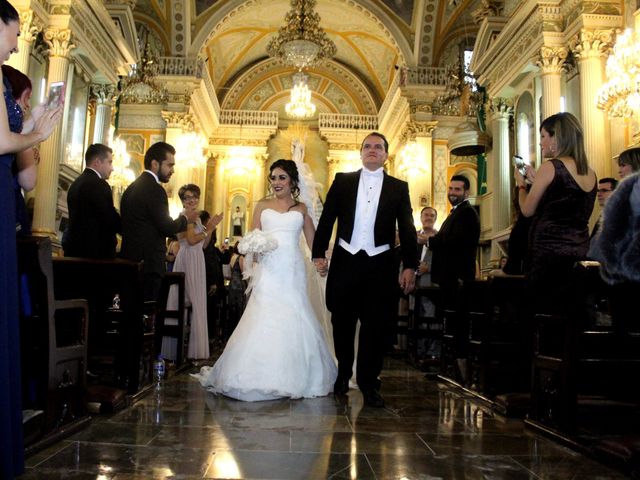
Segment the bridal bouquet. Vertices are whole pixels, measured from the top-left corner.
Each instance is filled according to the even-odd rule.
[[[254,229],[246,234],[240,241],[238,245],[238,251],[246,257],[244,264],[243,279],[250,281],[246,290],[248,296],[257,280],[256,276],[259,272],[254,271],[253,260],[261,255],[268,253],[276,249],[278,245],[277,240],[269,234],[259,229]]]
[[[240,241],[238,245],[238,249],[240,253],[245,255],[250,254],[263,254],[268,253],[276,249],[278,245],[278,243],[276,239],[268,233],[258,229],[254,229],[246,234]]]

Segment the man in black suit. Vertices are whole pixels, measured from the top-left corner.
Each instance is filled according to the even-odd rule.
[[[111,189],[106,181],[113,170],[112,149],[102,144],[93,144],[88,147],[85,156],[86,167],[82,174],[71,184],[67,196],[69,215],[69,222],[63,245],[65,256],[81,257],[99,259],[109,259],[115,257],[116,245],[116,234],[121,232],[121,224],[119,215],[114,207]]]
[[[143,261],[145,300],[157,300],[162,278],[165,272],[166,237],[186,230],[188,222],[195,222],[198,215],[198,210],[185,211],[178,219],[172,219],[169,214],[167,194],[160,183],[167,183],[174,171],[176,153],[174,147],[164,142],[158,142],[151,146],[145,154],[144,162],[145,170],[124,192],[121,201],[122,227],[123,232],[121,256],[126,259],[134,261]]]
[[[460,288],[465,281],[469,281],[475,279],[476,265],[476,251],[480,234],[480,225],[479,218],[475,210],[467,200],[470,192],[470,184],[467,177],[460,175],[455,175],[451,178],[448,190],[448,198],[453,208],[449,215],[442,225],[438,233],[429,239],[429,247],[433,252],[431,268],[431,280],[440,286],[444,308],[452,308],[459,312],[461,311]],[[465,316],[458,314],[453,324],[455,345],[461,377],[465,380],[466,370],[466,356],[467,332]]]
[[[313,259],[320,275],[328,274],[326,293],[327,308],[331,310],[335,351],[338,362],[338,376],[334,386],[334,393],[340,395],[348,393],[354,357],[354,339],[357,320],[361,322],[356,376],[366,404],[375,407],[384,407],[384,401],[379,393],[380,381],[378,377],[382,369],[385,344],[385,324],[396,315],[398,282],[406,294],[414,288],[417,263],[417,241],[407,183],[385,174],[383,165],[388,156],[388,142],[382,134],[375,132],[365,138],[360,151],[363,168],[357,172],[337,174],[328,192],[313,243]],[[403,269],[399,277],[394,255],[396,223],[399,231]],[[337,235],[329,269],[325,255],[336,219],[338,223]]]

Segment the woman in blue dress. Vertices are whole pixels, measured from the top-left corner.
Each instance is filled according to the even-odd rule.
[[[2,210],[0,217],[0,478],[13,478],[23,471],[23,451],[22,414],[20,375],[19,328],[17,302],[18,296],[17,292],[18,284],[17,274],[15,196],[11,167],[16,153],[27,149],[49,137],[61,115],[61,107],[50,110],[39,108],[35,109],[31,118],[23,124],[23,112],[13,98],[9,84],[0,74],[0,82],[3,87],[4,100],[0,102],[0,203]],[[5,0],[0,0],[0,63],[6,62],[11,54],[17,52],[17,41],[20,30],[18,13],[13,6]]]

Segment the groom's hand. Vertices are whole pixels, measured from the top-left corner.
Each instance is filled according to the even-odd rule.
[[[415,271],[412,269],[404,269],[400,275],[399,282],[400,288],[403,290],[404,294],[407,294],[414,290],[415,286]]]
[[[317,271],[321,276],[326,276],[328,271],[328,260],[325,258],[314,258],[313,261]]]

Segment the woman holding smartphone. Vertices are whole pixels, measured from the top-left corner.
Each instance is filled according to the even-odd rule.
[[[594,171],[589,167],[583,143],[583,131],[576,117],[569,113],[563,112],[551,116],[544,120],[540,128],[542,157],[547,159],[536,172],[531,166],[526,166],[526,178],[515,167],[515,176],[518,187],[518,199],[522,214],[526,217],[533,217],[529,235],[528,253],[525,262],[525,271],[538,305],[542,305],[545,310],[558,310],[563,305],[571,305],[570,276],[575,262],[586,257],[589,246],[588,222],[596,199],[597,180]],[[527,188],[526,179],[530,181],[531,189]]]

